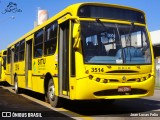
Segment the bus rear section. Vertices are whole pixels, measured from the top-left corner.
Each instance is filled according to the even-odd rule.
[[[6,70],[6,50],[1,50],[0,53],[0,82],[7,80],[6,79],[6,74],[5,76]]]

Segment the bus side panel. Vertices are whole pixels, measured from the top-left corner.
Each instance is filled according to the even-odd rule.
[[[33,73],[32,78],[32,87],[33,91],[40,92],[40,93],[44,93],[44,79],[46,74],[48,73],[52,75],[52,76],[57,74],[57,62],[54,62],[54,61],[56,58],[55,54],[54,56],[48,56],[40,58],[35,59],[34,58],[32,62],[33,66],[32,73]],[[53,79],[55,82],[54,78]]]
[[[2,78],[2,57],[0,55],[0,82]]]
[[[44,82],[43,78],[42,74],[43,75],[41,70],[43,69],[43,65],[40,64],[44,62],[43,61],[42,58],[35,58],[37,59],[33,59],[32,64],[33,64],[32,67],[33,65],[32,74],[33,72],[32,77],[32,90],[36,92],[44,93],[44,88],[43,90],[44,84],[43,86]]]
[[[11,73],[10,68],[11,70],[11,64],[7,64],[6,67],[6,81],[11,85],[12,84],[11,81]]]
[[[25,68],[24,61],[20,62],[18,62],[14,64],[14,70],[17,75],[18,81],[18,86],[21,88],[26,88],[25,75]]]
[[[41,93],[44,93],[44,80],[45,79],[41,78],[41,76],[32,76],[32,85],[33,83],[32,89],[33,91]]]
[[[6,77],[6,82],[10,84],[11,86],[11,77],[9,76],[12,76],[7,74]]]
[[[6,73],[6,69],[5,71],[3,67],[2,67],[1,80],[2,81],[6,81],[6,74],[5,76]]]
[[[6,70],[4,70],[3,62],[4,62],[2,57],[0,57],[0,81],[6,81],[6,76],[5,73],[6,75]]]
[[[18,78],[18,87],[22,88],[26,88],[25,80],[25,76],[23,75],[24,76],[19,75],[17,76]]]

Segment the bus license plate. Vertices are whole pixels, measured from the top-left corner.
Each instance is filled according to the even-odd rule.
[[[118,92],[126,92],[131,91],[131,87],[129,86],[119,86],[118,88]]]

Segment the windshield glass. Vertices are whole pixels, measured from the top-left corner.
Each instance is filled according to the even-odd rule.
[[[149,42],[145,27],[141,26],[137,26],[133,24],[130,25],[113,23],[106,23],[99,21],[101,20],[99,20],[93,21],[81,21],[81,33],[82,43],[84,58],[85,63],[109,64],[150,64],[151,62],[151,55]]]

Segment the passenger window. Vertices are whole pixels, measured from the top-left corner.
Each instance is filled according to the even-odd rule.
[[[23,40],[20,42],[19,55],[19,61],[23,61],[24,59],[24,54],[25,44],[25,40]]]
[[[44,33],[43,29],[39,31],[35,34],[34,50],[34,57],[41,57],[43,53],[43,37]]]
[[[18,56],[20,43],[19,42],[16,44],[15,45],[14,58],[14,62],[17,62],[18,60],[19,54]]]
[[[11,48],[8,48],[7,51],[7,63],[9,64],[11,61]]]
[[[3,56],[3,65],[5,71],[6,69],[6,56]]]
[[[55,50],[56,51],[57,37],[57,26],[58,26],[57,22],[55,23],[54,23],[48,26],[45,32],[46,35],[44,45],[44,55],[47,55],[54,54]]]

